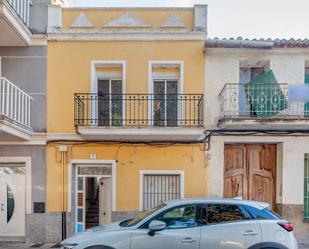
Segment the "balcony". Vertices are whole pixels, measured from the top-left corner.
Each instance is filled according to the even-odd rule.
[[[75,94],[75,124],[77,131],[83,138],[97,140],[136,141],[197,141],[203,134],[203,95],[199,94],[119,94],[102,95],[87,93],[85,94]]]
[[[0,46],[29,46],[31,43],[31,33],[29,29],[29,21],[31,0],[0,0]]]
[[[219,128],[244,129],[275,129],[295,129],[299,130],[308,128],[309,120],[309,103],[299,102],[289,102],[289,84],[226,84],[219,95],[220,105]]]
[[[30,107],[32,98],[5,78],[0,78],[0,141],[7,140],[30,140],[32,133],[32,129],[30,125]]]

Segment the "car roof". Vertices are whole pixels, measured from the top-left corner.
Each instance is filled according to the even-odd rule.
[[[261,210],[266,208],[270,208],[268,203],[252,201],[244,200],[236,198],[235,199],[219,198],[196,198],[192,199],[188,198],[190,199],[181,199],[166,201],[165,204],[169,206],[181,205],[190,204],[200,203],[211,204],[226,204],[243,205],[247,205]]]

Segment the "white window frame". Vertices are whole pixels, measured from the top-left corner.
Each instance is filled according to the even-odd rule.
[[[178,90],[178,94],[183,94],[184,92],[184,61],[149,61],[148,64],[148,91],[149,95],[154,94],[154,81],[157,80],[178,80],[179,85]],[[159,76],[154,72],[153,71],[153,67],[155,66],[159,66],[161,65],[165,65],[170,66],[174,65],[179,66],[180,70],[179,76],[177,77],[171,73],[167,74],[164,77],[164,73]],[[153,117],[151,116],[152,112],[151,111],[153,107],[151,101],[148,104],[148,120],[152,120],[151,124],[149,125],[153,126]],[[178,125],[180,125],[180,120],[182,119],[183,113],[180,112],[181,108],[181,104],[179,100],[178,107],[178,115],[177,119],[179,120]]]
[[[144,175],[179,175],[180,177],[180,198],[183,199],[184,197],[184,189],[185,185],[184,176],[184,171],[182,170],[141,170],[139,173],[139,211],[143,211],[143,206],[144,202],[143,198],[144,180]]]
[[[91,93],[94,94],[98,94],[98,80],[105,78],[98,77],[96,69],[96,67],[101,66],[110,66],[112,67],[117,66],[121,66],[122,70],[122,94],[126,94],[126,61],[106,61],[102,60],[96,61],[98,60],[95,60],[91,61],[91,73],[90,77],[91,87]],[[98,126],[98,105],[99,104],[95,103],[93,109],[94,110],[91,114],[91,118],[96,121],[93,122],[89,125],[94,126]],[[125,125],[125,101],[123,98],[123,108],[122,112],[123,120],[123,125]],[[112,73],[110,78],[109,76],[109,78],[114,79],[113,75]]]

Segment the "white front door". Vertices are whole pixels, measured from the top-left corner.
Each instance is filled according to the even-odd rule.
[[[25,167],[4,166],[0,166],[0,239],[10,240],[11,237],[13,241],[14,240],[25,236]]]
[[[111,210],[112,196],[111,192],[112,184],[112,178],[101,178],[99,182],[99,215],[100,225],[109,224],[111,223]]]

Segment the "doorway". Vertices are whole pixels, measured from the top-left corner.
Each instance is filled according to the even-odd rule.
[[[75,232],[81,232],[85,230],[96,226],[103,225],[111,223],[112,203],[112,172],[111,167],[107,167],[95,165],[83,165],[81,166],[77,166],[76,178],[77,180],[76,184],[75,199],[76,206],[75,211]]]
[[[241,197],[244,199],[265,202],[269,203],[272,209],[275,209],[276,199],[276,185],[277,145],[273,144],[226,144],[224,150],[224,197],[227,198]]]
[[[25,177],[26,169],[24,164],[0,164],[0,240],[23,240],[25,235],[25,225],[26,203],[26,195],[25,191],[26,187],[26,181]]]

